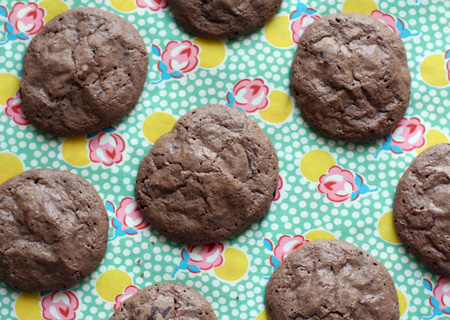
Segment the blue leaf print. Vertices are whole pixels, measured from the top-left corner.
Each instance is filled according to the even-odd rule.
[[[119,230],[121,230],[122,226],[122,223],[115,217],[113,217],[112,221],[113,227]]]
[[[0,7],[0,16],[2,16],[6,18],[8,16],[7,9],[5,7],[1,6]]]
[[[106,201],[105,203],[105,207],[107,210],[108,211],[114,213],[115,211],[113,203],[109,201]]]
[[[187,250],[183,249],[182,252],[182,259],[186,261],[188,261],[190,259],[190,255],[188,254]]]
[[[292,12],[290,18],[290,20],[294,20],[299,18],[301,16],[301,12],[297,10],[296,10]]]
[[[270,251],[273,251],[273,243],[269,240],[265,238],[263,244],[264,242],[264,247]]]
[[[396,146],[391,146],[390,148],[392,152],[399,154],[403,153],[403,151],[400,147]]]
[[[432,291],[433,286],[432,285],[431,281],[428,281],[430,280],[424,278],[423,281],[423,285],[426,290],[431,291]]]
[[[201,271],[197,266],[193,265],[189,265],[188,268],[188,270],[194,273],[199,273]]]
[[[154,45],[153,44],[151,49],[153,54],[154,54],[159,57],[161,56],[161,52],[158,46]]]
[[[107,128],[102,128],[104,129],[100,130],[106,133],[111,133],[115,131],[116,131],[116,129],[112,127],[105,127]]]

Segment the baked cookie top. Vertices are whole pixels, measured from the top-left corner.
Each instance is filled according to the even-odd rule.
[[[291,78],[292,91],[304,117],[313,129],[326,136],[350,142],[365,142],[381,138],[390,132],[401,119],[410,101],[411,79],[407,63],[406,54],[401,38],[381,22],[367,15],[350,13],[343,13],[324,16],[311,24],[302,36],[292,65]]]
[[[265,296],[266,307],[271,319],[282,320],[293,319],[297,320],[306,319],[354,319],[377,320],[399,320],[399,310],[397,294],[393,281],[387,270],[380,262],[364,251],[354,245],[338,240],[316,240],[302,245],[287,256],[271,277],[267,286]]]
[[[117,309],[109,320],[127,320],[131,319],[138,320],[145,320],[156,319],[161,320],[165,319],[180,320],[184,319],[201,320],[217,320],[215,314],[207,300],[197,291],[183,284],[170,282],[151,285],[141,290],[123,302]]]
[[[431,147],[422,152],[413,162],[403,175],[397,187],[394,203],[394,221],[399,237],[409,250],[430,270],[445,277],[450,277],[450,239],[449,235],[450,225],[450,144],[443,143]]]
[[[181,26],[189,32],[202,37],[211,38],[231,38],[246,34],[263,26],[280,8],[282,0],[210,0],[206,1],[200,0],[167,0],[172,11],[176,19]]]
[[[42,131],[59,136],[71,136],[91,133],[114,124],[128,114],[138,101],[147,76],[148,58],[144,42],[134,27],[124,19],[114,14],[95,8],[75,8],[67,11],[53,18],[32,40],[26,51],[24,61],[24,73],[21,83],[22,108],[27,119]]]
[[[15,289],[26,292],[32,292],[63,289],[73,286],[93,271],[101,261],[105,253],[108,239],[108,217],[102,200],[93,186],[83,178],[65,171],[49,169],[36,169],[27,171],[8,180],[0,186],[0,279]]]
[[[254,121],[241,111],[227,106],[217,105],[208,105],[189,112],[177,121],[172,131],[162,136],[153,146],[140,165],[136,185],[136,199],[142,213],[152,226],[172,240],[187,244],[204,244],[223,240],[237,234],[249,225],[263,217],[268,211],[275,192],[278,179],[278,161],[276,153],[269,139]]]

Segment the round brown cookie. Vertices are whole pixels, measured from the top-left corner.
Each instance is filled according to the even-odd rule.
[[[22,108],[28,120],[41,130],[57,136],[70,136],[91,133],[114,124],[125,116],[137,102],[144,85],[147,74],[148,58],[144,42],[134,27],[124,19],[114,14],[95,8],[77,8],[65,12],[52,19],[32,40],[26,51],[24,61],[24,73],[21,83]]]
[[[292,91],[304,117],[314,129],[325,136],[350,142],[365,142],[381,138],[390,132],[401,119],[409,103],[411,78],[407,63],[406,54],[401,38],[381,22],[365,14],[342,13],[324,16],[312,23],[302,35],[292,66],[291,77]]]
[[[167,282],[151,285],[141,290],[123,302],[117,309],[109,320],[126,320],[130,319],[141,320],[158,320],[169,319],[176,320],[187,319],[210,320],[218,320],[214,312],[207,300],[197,291],[185,285],[178,283]]]
[[[167,0],[174,15],[179,24],[189,32],[202,37],[209,38],[229,38],[241,36],[262,27],[270,18],[274,16],[281,6],[282,0],[210,0],[206,1],[202,0]]]
[[[287,256],[270,278],[265,294],[265,304],[271,320],[332,319],[396,320],[400,317],[396,290],[392,279],[385,267],[376,259],[356,246],[339,240],[318,240],[304,244]]]
[[[450,227],[450,175],[449,171],[450,163],[450,144],[442,143],[429,148],[421,153],[413,162],[402,177],[397,187],[394,203],[394,221],[399,237],[409,250],[430,270],[445,277],[450,277],[450,237],[449,233]]]
[[[0,186],[0,279],[15,289],[26,292],[32,292],[63,289],[73,286],[93,271],[101,261],[105,253],[108,239],[108,217],[102,200],[93,186],[82,178],[69,172],[50,169],[37,169],[27,171],[8,180]]]
[[[172,130],[157,141],[140,165],[136,185],[136,197],[140,210],[152,226],[172,240],[187,244],[204,244],[223,240],[237,234],[249,225],[264,216],[268,211],[275,192],[278,178],[278,161],[276,153],[269,139],[254,121],[244,113],[228,106],[218,105],[208,105],[189,112],[179,119]]]

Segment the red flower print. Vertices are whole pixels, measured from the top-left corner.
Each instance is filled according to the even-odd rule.
[[[14,122],[20,125],[29,125],[30,123],[25,117],[22,109],[21,104],[20,92],[18,90],[16,94],[14,97],[8,99],[6,105],[5,111],[6,115],[7,115],[12,118]]]
[[[244,79],[238,82],[234,87],[233,91],[232,96],[228,95],[227,99],[229,104],[233,106],[241,109],[246,112],[251,113],[256,111],[261,110],[267,107],[269,102],[268,99],[269,88],[265,85],[264,80],[258,78],[253,81],[249,79]]]
[[[190,41],[186,40],[181,42],[176,41],[172,41],[168,43],[165,50],[162,55],[161,60],[167,67],[167,73],[171,74],[178,71],[178,73],[183,74],[190,72],[196,68],[199,62],[198,53],[199,55],[199,47],[195,45]],[[160,69],[161,73],[163,71]]]
[[[140,289],[137,287],[133,285],[128,285],[124,290],[122,294],[120,294],[116,295],[115,299],[115,303],[113,307],[114,311],[127,299],[136,293],[139,292]]]
[[[168,7],[168,2],[167,4],[166,0],[136,0],[136,5],[141,8],[147,8],[153,11],[157,11],[161,9],[164,9]]]
[[[277,201],[279,200],[281,196],[281,192],[280,192],[283,187],[283,180],[280,175],[279,177],[276,189],[275,195],[272,201]]]
[[[122,226],[122,230],[127,230],[125,229],[131,228],[135,230],[140,230],[144,229],[148,227],[148,223],[143,217],[138,208],[135,199],[129,197],[125,197],[121,202],[118,209],[117,208],[116,215],[117,219],[121,222]]]
[[[327,174],[323,174],[319,179],[319,183],[318,190],[322,193],[326,195],[328,199],[334,202],[342,202],[351,199],[354,192],[358,191],[358,188],[355,182],[355,179],[353,175],[350,171],[341,169],[339,166],[332,166],[329,170]]]
[[[288,235],[283,235],[283,236],[279,238],[278,245],[275,247],[273,255],[277,258],[280,263],[283,262],[286,257],[293,251],[305,243],[310,241],[305,239],[302,235],[297,235],[292,237]]]
[[[121,162],[123,158],[122,153],[125,149],[125,142],[121,136],[116,133],[105,132],[101,132],[93,138],[89,143],[89,156],[91,161],[97,163],[102,163],[107,166],[111,166]]]
[[[69,291],[55,291],[50,294],[45,296],[41,301],[43,312],[42,310],[42,315],[45,320],[76,320],[76,311],[79,306],[79,302],[77,296],[73,292]]]
[[[19,35],[22,34],[28,36],[34,35],[43,28],[44,22],[45,11],[41,8],[35,3],[25,4],[21,2],[17,2],[14,6],[11,13],[9,15],[8,20],[11,25],[14,29],[13,33],[23,40]]]
[[[392,135],[391,146],[395,146],[399,147],[403,151],[411,151],[423,147],[425,144],[425,126],[421,123],[420,119],[414,117],[409,119],[403,118],[393,130]]]

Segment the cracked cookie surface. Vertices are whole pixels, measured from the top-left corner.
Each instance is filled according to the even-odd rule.
[[[131,319],[138,320],[188,319],[197,320],[217,320],[215,314],[207,300],[198,292],[190,287],[179,283],[168,282],[155,284],[146,287],[123,302],[117,309],[109,320],[127,320]]]
[[[430,270],[445,277],[450,277],[450,204],[449,200],[450,194],[450,144],[438,144],[422,152],[413,162],[401,178],[396,191],[394,202],[394,221],[399,237],[409,250]]]
[[[399,320],[399,310],[397,294],[393,281],[385,267],[377,260],[361,249],[351,244],[337,240],[316,240],[302,245],[291,253],[274,272],[268,283],[265,294],[265,304],[271,320],[314,320],[353,319],[376,320]]]
[[[406,54],[401,38],[381,22],[367,15],[342,13],[324,16],[310,25],[302,36],[292,65],[291,78],[292,91],[305,119],[319,133],[329,137],[350,142],[365,142],[381,138],[388,134],[402,118],[410,101],[411,79],[407,63]]]
[[[167,0],[172,11],[176,19],[181,26],[189,32],[202,37],[211,38],[228,38],[237,37],[246,34],[263,26],[280,8],[282,0]]]
[[[158,140],[141,163],[136,182],[136,199],[142,213],[152,226],[172,240],[187,244],[204,244],[223,240],[237,234],[249,225],[263,217],[268,211],[275,192],[278,179],[278,160],[274,149],[269,139],[252,119],[242,112],[228,106],[216,105],[209,105],[191,111],[178,120],[173,129]]]
[[[73,286],[93,271],[101,261],[105,253],[108,239],[108,217],[102,200],[93,186],[86,180],[69,172],[50,169],[37,169],[27,171],[10,179],[0,186],[0,280],[20,291],[33,292],[63,289]]]
[[[21,83],[22,108],[27,119],[42,131],[59,136],[71,136],[91,133],[114,124],[125,116],[137,103],[144,85],[147,74],[148,58],[144,42],[134,27],[124,19],[114,14],[95,8],[77,8],[65,12],[52,19],[32,40],[26,51],[24,61],[24,73]]]

